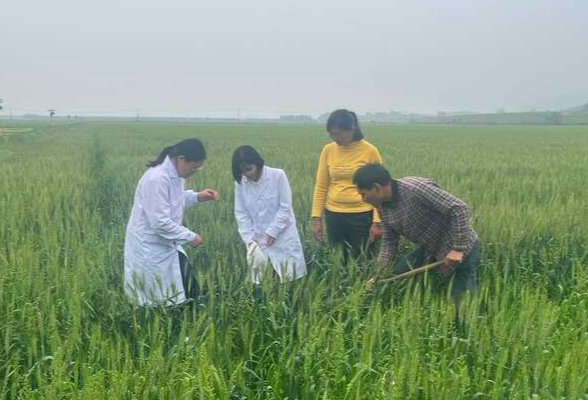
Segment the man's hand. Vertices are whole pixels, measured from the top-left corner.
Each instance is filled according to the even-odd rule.
[[[316,241],[321,242],[323,241],[323,229],[322,218],[318,217],[314,217],[313,219],[312,217],[313,222],[313,226],[312,229],[313,235]]]
[[[195,234],[195,236],[193,240],[190,243],[191,246],[196,247],[201,245],[204,243],[204,239],[198,234]]]
[[[444,257],[444,265],[440,266],[438,270],[442,275],[447,276],[451,275],[454,272],[456,265],[462,262],[464,254],[460,251],[452,250]]]
[[[274,243],[276,239],[270,235],[266,234],[266,245],[267,247],[271,247]]]
[[[463,260],[463,256],[464,256],[463,252],[454,250],[452,250],[445,256],[444,263],[446,265],[451,265],[461,263]]]
[[[212,189],[207,188],[197,193],[199,203],[200,202],[204,202],[213,200],[218,202],[219,198],[218,192]]]
[[[382,230],[379,223],[373,223],[370,228],[369,235],[369,241],[372,243],[378,241],[382,236],[383,231]]]
[[[367,291],[371,291],[379,278],[381,277],[383,271],[389,267],[386,263],[379,264],[381,263],[377,263],[376,268],[375,274],[369,279],[368,279],[364,285],[364,290]]]

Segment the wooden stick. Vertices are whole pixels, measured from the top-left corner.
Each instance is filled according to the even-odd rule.
[[[397,281],[411,277],[425,272],[429,270],[434,269],[444,264],[444,261],[438,261],[433,263],[417,268],[411,270],[407,272],[389,278],[377,280],[376,284],[377,283],[388,283]]]

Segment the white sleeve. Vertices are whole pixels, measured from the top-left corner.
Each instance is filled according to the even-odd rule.
[[[289,183],[285,173],[281,171],[279,178],[278,186],[279,198],[279,206],[275,217],[270,226],[267,228],[266,233],[276,239],[282,231],[291,223],[292,195]]]
[[[169,196],[170,185],[169,181],[163,180],[155,180],[146,184],[144,190],[144,207],[147,219],[150,226],[158,235],[167,240],[176,242],[183,244],[192,241],[196,234],[183,226],[172,221],[171,216],[171,204]]]
[[[241,189],[241,185],[235,182],[235,197],[234,212],[238,227],[239,233],[244,243],[247,245],[253,241],[254,235],[254,223],[252,218],[245,206],[243,197],[244,197]]]
[[[192,190],[186,190],[182,193],[184,193],[184,200],[185,208],[188,208],[198,203],[199,202],[198,197],[198,192],[196,192]]]

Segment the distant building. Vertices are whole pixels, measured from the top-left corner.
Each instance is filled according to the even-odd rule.
[[[315,120],[310,116],[306,115],[282,115],[278,118],[280,123],[295,124],[314,124]]]
[[[359,115],[358,118],[362,121],[371,123],[384,124],[391,124],[408,123],[409,119],[408,115],[405,113],[397,111],[392,111],[388,112],[379,112],[371,113],[369,112],[364,115]]]

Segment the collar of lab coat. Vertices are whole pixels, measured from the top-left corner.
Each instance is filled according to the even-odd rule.
[[[256,185],[260,185],[263,183],[267,182],[269,179],[268,171],[266,167],[262,167],[262,174],[260,178],[257,182],[250,180],[245,176],[242,177],[246,180],[246,183]]]
[[[163,165],[164,168],[171,178],[179,179],[180,178],[177,171],[175,166],[168,155],[165,159]]]

